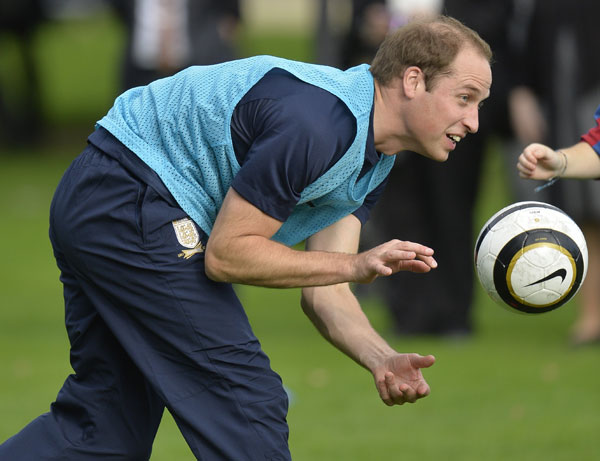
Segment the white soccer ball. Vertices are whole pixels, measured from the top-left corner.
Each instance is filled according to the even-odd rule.
[[[499,211],[490,218],[483,227],[476,241],[474,260],[478,277],[484,289],[494,301],[511,311],[529,314],[535,314],[547,312],[557,308],[569,301],[578,291],[586,276],[588,260],[587,246],[583,233],[577,225],[568,215],[558,208],[543,202],[528,201],[511,204]]]

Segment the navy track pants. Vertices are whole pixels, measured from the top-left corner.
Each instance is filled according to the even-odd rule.
[[[66,380],[50,410],[0,446],[1,460],[145,460],[150,458],[152,444],[165,407],[170,411],[189,446],[199,460],[290,460],[286,417],[288,402],[280,377],[271,370],[270,364],[250,326],[246,314],[230,284],[212,282],[205,275],[202,245],[189,248],[195,238],[206,245],[206,237],[184,214],[157,176],[129,152],[108,155],[90,144],[66,172],[55,193],[50,212],[50,235],[64,288],[66,326],[71,346],[70,360],[74,371]]]

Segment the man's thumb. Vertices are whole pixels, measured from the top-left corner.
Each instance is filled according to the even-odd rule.
[[[411,363],[414,367],[419,368],[427,368],[431,366],[435,363],[435,357],[432,355],[422,356],[418,354],[414,354],[411,358]]]

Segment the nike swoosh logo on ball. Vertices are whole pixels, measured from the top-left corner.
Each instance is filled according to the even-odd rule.
[[[527,287],[540,283],[550,280],[556,277],[561,277],[561,283],[563,282],[568,272],[564,269],[559,269],[557,270],[551,274],[543,278],[528,285],[524,286]]]

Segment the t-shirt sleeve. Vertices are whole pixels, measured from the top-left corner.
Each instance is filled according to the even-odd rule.
[[[387,183],[389,176],[385,176],[387,177],[375,188],[366,196],[362,206],[357,209],[353,213],[360,221],[363,226],[368,220],[370,216],[371,211],[379,199],[383,192]]]
[[[245,131],[245,136],[251,139],[247,151],[240,162],[241,168],[232,182],[232,187],[244,198],[271,217],[283,222],[289,217],[300,198],[302,191],[330,168],[345,153],[355,137],[355,120],[346,106],[336,97],[318,88],[307,92],[271,100],[265,98],[247,102],[237,108],[232,121],[232,130]]]
[[[600,155],[600,105],[596,111],[595,116],[596,126],[592,128],[586,133],[582,135],[581,140],[586,142],[591,145],[591,147],[595,150],[598,155]]]

